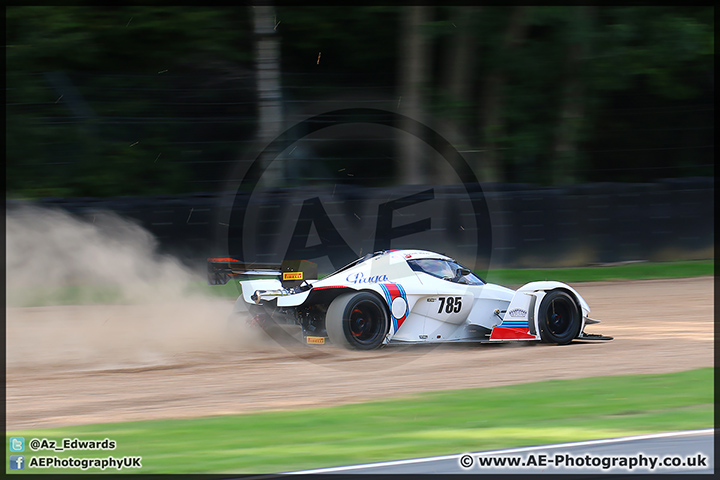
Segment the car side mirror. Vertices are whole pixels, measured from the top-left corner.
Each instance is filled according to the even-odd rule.
[[[468,275],[472,273],[472,271],[466,268],[460,268],[456,270],[456,277],[458,278]]]

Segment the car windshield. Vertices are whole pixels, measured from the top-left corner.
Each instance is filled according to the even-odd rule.
[[[423,272],[436,277],[449,281],[462,284],[475,285],[482,285],[485,283],[470,270],[455,262],[441,259],[419,259],[415,260],[407,260],[412,270],[419,272]]]

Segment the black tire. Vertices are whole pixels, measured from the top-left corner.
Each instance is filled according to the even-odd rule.
[[[569,343],[578,336],[581,326],[581,315],[573,297],[565,291],[560,290],[556,290],[548,293],[543,299],[539,308],[538,323],[541,338],[543,342],[563,345]]]
[[[389,318],[387,310],[381,300],[374,294],[367,292],[354,292],[343,294],[335,298],[331,303],[326,314],[326,329],[330,340],[333,344],[350,348],[364,350],[371,350],[380,347],[389,330]]]

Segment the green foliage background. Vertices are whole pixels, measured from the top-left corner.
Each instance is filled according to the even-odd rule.
[[[219,187],[229,165],[251,146],[257,126],[257,100],[252,7],[68,6],[12,6],[6,8],[6,163],[8,195],[21,197],[132,195],[208,191]],[[581,18],[574,6],[526,7],[524,40],[518,48],[502,50],[502,38],[514,7],[431,7],[431,19],[421,27],[428,42],[429,73],[423,82],[427,111],[439,122],[457,118],[470,150],[484,148],[478,125],[482,117],[484,80],[494,71],[504,71],[504,100],[500,120],[504,126],[493,140],[502,156],[501,180],[537,183],[604,181],[648,181],[664,177],[714,174],[714,7],[704,6],[602,6]],[[398,75],[403,54],[401,20],[408,7],[386,6],[300,7],[280,6],[275,9],[285,100],[315,101],[340,93],[352,99],[354,88],[369,87],[402,96]],[[582,45],[584,52],[574,73],[582,86],[583,115],[576,126],[578,148],[570,160],[573,172],[559,171],[552,145],[560,122],[567,53],[573,45]],[[445,61],[458,47],[457,14],[467,15],[473,55],[464,98],[453,98],[444,87]]]

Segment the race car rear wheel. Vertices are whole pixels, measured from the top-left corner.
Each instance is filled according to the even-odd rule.
[[[560,290],[556,290],[548,293],[543,299],[539,308],[538,323],[540,333],[542,341],[549,343],[556,343],[561,345],[570,343],[579,334],[581,326],[581,320],[580,313],[573,297],[565,291]]]
[[[340,295],[331,302],[326,315],[326,330],[332,343],[355,349],[368,350],[378,348],[382,343],[389,329],[389,319],[387,311],[381,300],[374,294],[367,292],[354,292]]]

